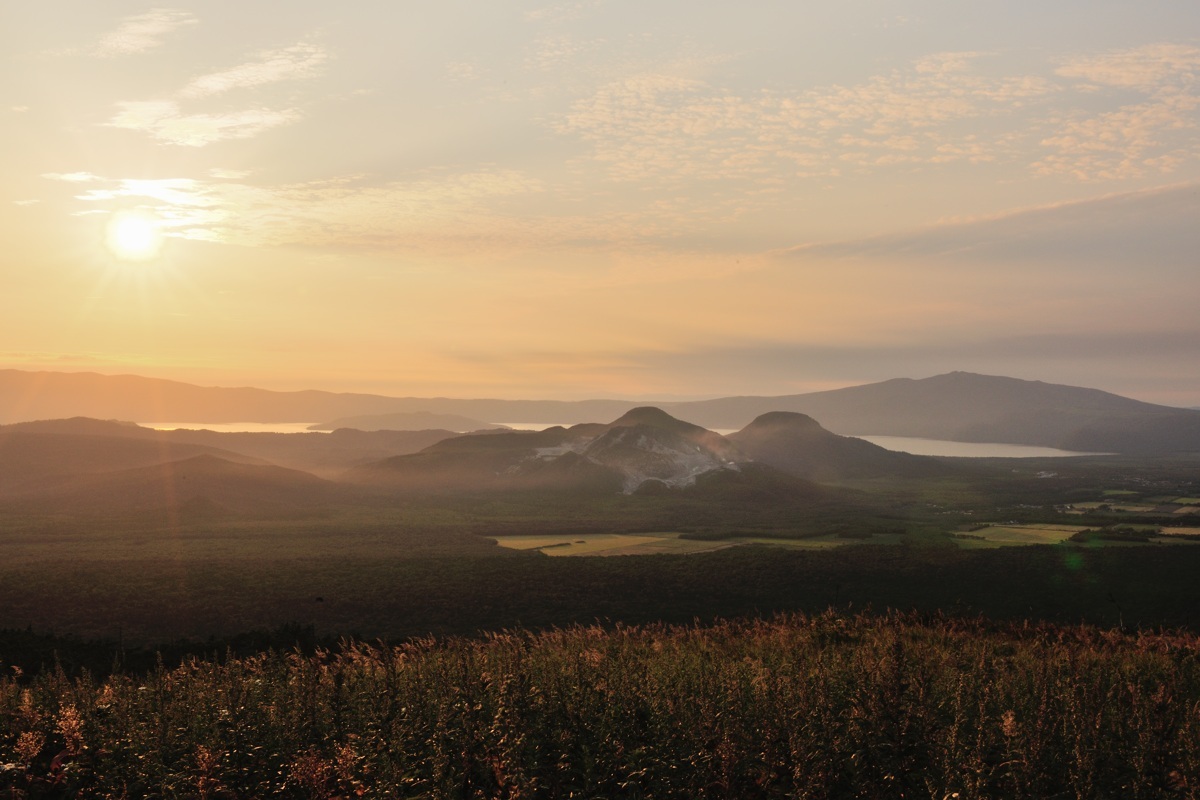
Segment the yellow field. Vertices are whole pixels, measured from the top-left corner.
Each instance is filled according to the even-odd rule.
[[[960,546],[967,548],[983,548],[1014,545],[1043,544],[1055,544],[1068,540],[1073,534],[1086,529],[1086,526],[1045,524],[1047,525],[996,525],[970,532],[971,536],[983,537],[979,539],[963,539],[957,540]]]
[[[714,541],[703,541],[680,538],[677,532],[642,534],[615,534],[541,535],[495,537],[495,541],[503,547],[520,550],[539,550],[549,556],[604,556],[701,553],[742,545],[754,544],[805,549],[823,549],[865,542],[880,544],[897,543],[901,537],[894,535],[877,535],[865,540],[856,540],[828,536],[800,539],[781,539],[765,537],[737,537]]]
[[[1087,502],[1074,504],[1076,509],[1094,509],[1098,508],[1102,505],[1107,506],[1115,511],[1134,513],[1146,513],[1153,512],[1157,506],[1141,504],[1126,504],[1118,502]]]
[[[503,547],[520,550],[542,550],[549,555],[594,555],[604,553],[609,550],[620,549],[660,542],[667,538],[667,534],[657,535],[653,534],[639,535],[615,534],[586,534],[584,535],[545,535],[496,537],[496,541]]]

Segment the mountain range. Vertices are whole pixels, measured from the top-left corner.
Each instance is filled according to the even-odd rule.
[[[424,413],[461,415],[494,423],[574,424],[617,417],[638,406],[653,405],[676,417],[712,429],[735,431],[766,412],[785,411],[806,414],[838,434],[903,436],[971,442],[991,442],[1046,446],[1078,451],[1140,453],[1200,451],[1200,411],[1151,404],[1093,389],[960,372],[916,380],[904,378],[822,392],[769,397],[745,396],[698,401],[653,403],[617,400],[564,401],[431,398],[404,398],[314,391],[280,392],[248,388],[213,388],[135,376],[0,370],[0,422],[80,416],[140,421],[191,420],[212,422],[309,422],[367,415]]]
[[[936,459],[891,452],[870,443],[829,433],[808,416],[787,412],[770,412],[729,438],[677,418],[655,407],[638,407],[609,423],[588,423],[539,431],[421,432],[435,441],[419,448],[418,434],[389,431],[279,434],[146,429],[136,425],[79,418],[0,426],[0,507],[15,511],[203,516],[236,514],[257,516],[337,505],[352,505],[427,493],[554,492],[583,497],[679,492],[699,498],[795,503],[830,501],[837,493],[816,482],[888,475],[913,477],[948,473],[956,468]],[[336,455],[344,466],[321,477],[294,467],[309,462],[326,463]],[[307,447],[338,441],[337,450],[311,453]],[[283,441],[296,443],[292,451],[280,445]]]

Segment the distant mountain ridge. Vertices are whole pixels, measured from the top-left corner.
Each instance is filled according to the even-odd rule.
[[[729,397],[703,401],[652,403],[668,414],[708,428],[739,429],[766,412],[785,411],[806,414],[837,434],[905,436],[971,442],[993,442],[1044,446],[1080,451],[1146,453],[1200,450],[1200,411],[1145,403],[1098,390],[1003,377],[955,372],[917,380],[905,378],[822,392],[772,397]],[[150,421],[169,419],[256,422],[311,421],[358,415],[421,412],[462,415],[491,422],[571,424],[616,418],[636,407],[651,403],[614,400],[556,401],[432,398],[393,398],[376,395],[213,388],[132,376],[0,370],[0,422],[40,418],[83,416]]]
[[[395,455],[417,452],[439,441],[459,435],[446,430],[402,431],[365,431],[343,429],[328,433],[221,432],[189,429],[157,430],[109,420],[75,418],[39,421],[0,426],[0,494],[5,489],[4,483],[35,479],[51,470],[103,471],[174,460],[206,452],[226,459],[273,463],[331,478],[350,467]]]
[[[823,392],[770,398],[728,398],[690,403],[686,412],[668,407],[673,413],[685,413],[688,419],[715,428],[769,411],[792,411],[807,414],[833,432],[852,435],[888,435],[970,442],[992,442],[1044,446],[1076,451],[1146,453],[1200,450],[1200,412],[1152,404],[1093,389],[961,372],[954,372],[919,380],[905,378]]]

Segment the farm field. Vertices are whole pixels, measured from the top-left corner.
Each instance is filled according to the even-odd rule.
[[[955,540],[963,549],[982,549],[1011,546],[1022,546],[1040,544],[1057,544],[1094,547],[1101,546],[1136,546],[1150,544],[1192,545],[1196,543],[1179,537],[1200,530],[1191,528],[1171,528],[1156,536],[1152,536],[1144,541],[1136,541],[1115,539],[1105,540],[1095,538],[1085,542],[1072,542],[1071,537],[1081,532],[1093,529],[1086,526],[1057,524],[1026,524],[1022,525],[993,525],[956,536]],[[1157,533],[1160,529],[1155,525],[1136,525],[1127,527],[1147,533]]]
[[[676,531],[658,534],[623,534],[543,535],[493,537],[501,547],[524,551],[539,551],[548,556],[605,556],[700,553],[747,545],[760,545],[796,549],[824,549],[858,543],[864,541],[832,535],[794,539],[749,536],[741,537],[735,536],[717,540],[702,540],[683,538]],[[869,537],[872,544],[898,544],[903,538],[899,535],[882,534]]]
[[[1086,526],[1076,525],[1048,524],[1042,525],[1031,524],[1027,525],[993,525],[973,531],[964,535],[972,538],[956,538],[957,543],[962,547],[970,549],[1037,544],[1057,544],[1067,541],[1073,535],[1087,528]]]
[[[1160,536],[1169,538],[1175,536],[1200,536],[1200,527],[1170,527],[1161,529]]]

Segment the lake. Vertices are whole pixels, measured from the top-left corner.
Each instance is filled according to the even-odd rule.
[[[232,432],[303,433],[310,433],[308,426],[319,423],[312,422],[268,423],[242,422],[222,423],[188,422],[139,422],[139,426],[160,430],[190,429],[195,430],[208,430],[228,433]]]
[[[1094,455],[1103,455],[1098,453],[1070,451],[1047,447],[998,443],[982,443],[947,441],[909,437],[879,436],[857,436],[892,451],[906,452],[917,455],[953,456],[958,457],[1001,457],[1012,458],[1035,457],[1072,457]]]

